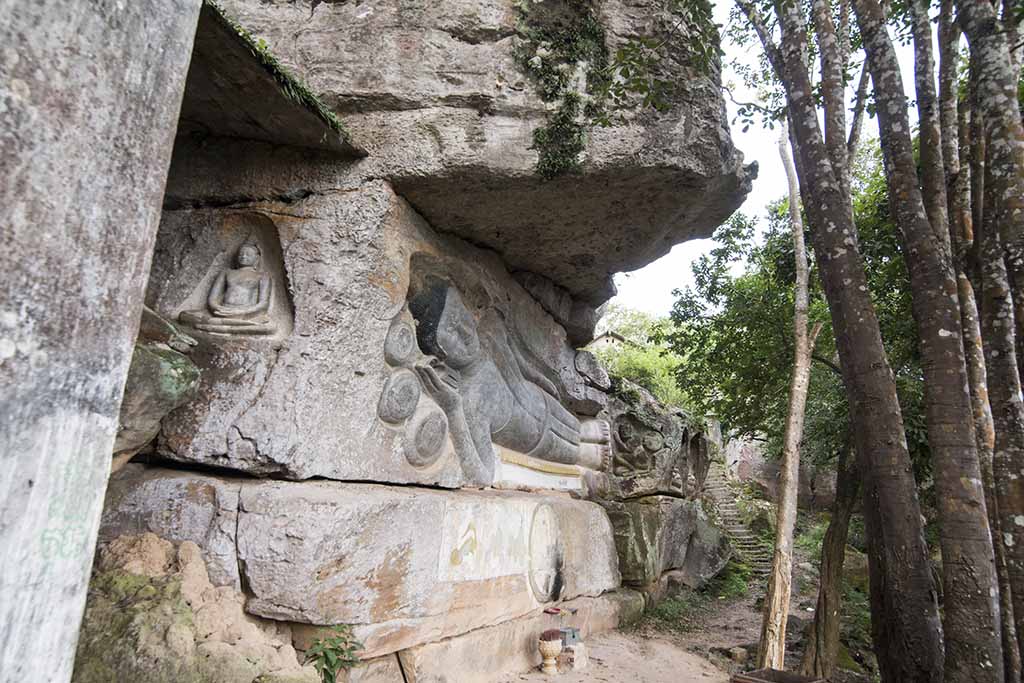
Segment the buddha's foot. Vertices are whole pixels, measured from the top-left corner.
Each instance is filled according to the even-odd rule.
[[[606,445],[611,443],[611,435],[609,423],[605,420],[590,418],[581,420],[580,427],[580,437],[581,441],[595,444],[601,444]]]

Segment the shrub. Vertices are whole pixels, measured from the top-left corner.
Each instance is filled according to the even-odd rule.
[[[337,675],[341,670],[353,667],[360,661],[356,654],[363,646],[354,636],[351,626],[343,624],[332,627],[327,636],[316,639],[313,644],[306,653],[306,662],[312,662],[324,683],[336,683]]]

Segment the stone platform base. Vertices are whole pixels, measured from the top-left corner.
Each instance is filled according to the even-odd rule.
[[[349,624],[364,645],[363,656],[372,658],[467,634],[543,611],[545,607],[576,598],[598,597],[621,586],[612,525],[601,506],[562,494],[536,494],[507,491],[457,491],[320,481],[294,482],[232,479],[191,472],[129,465],[112,477],[101,527],[101,541],[147,531],[174,542],[192,541],[201,549],[212,583],[245,591],[245,612],[271,621],[293,623],[297,634],[336,624]]]
[[[529,671],[540,666],[541,659],[537,646],[538,637],[544,630],[564,626],[577,626],[583,638],[627,624],[638,618],[643,611],[644,600],[640,593],[627,589],[621,589],[595,598],[580,598],[560,604],[561,613],[556,615],[547,614],[542,610],[514,620],[441,641],[403,650],[396,655],[401,667],[394,664],[394,656],[366,664],[350,673],[349,683],[484,683],[490,683],[508,674]]]

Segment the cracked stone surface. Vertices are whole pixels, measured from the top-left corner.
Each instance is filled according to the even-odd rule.
[[[666,112],[626,112],[622,123],[589,131],[582,173],[542,183],[537,177],[533,130],[544,123],[548,108],[516,62],[518,12],[514,0],[431,2],[424,0],[386,0],[370,3],[300,3],[283,0],[224,0],[225,9],[261,39],[342,117],[357,143],[371,155],[356,166],[363,177],[385,177],[436,228],[499,251],[512,268],[541,274],[583,303],[594,307],[613,295],[612,273],[636,269],[663,255],[682,240],[708,236],[744,200],[753,174],[731,143],[717,70],[706,78],[684,65],[685,56],[674,48],[665,65],[667,79],[679,85]],[[653,0],[610,0],[600,3],[600,19],[612,51],[631,37],[661,35]],[[685,51],[685,37],[672,42]]]
[[[169,319],[205,298],[211,271],[257,226],[272,225],[282,264],[265,266],[280,275],[277,287],[293,315],[293,331],[279,340],[240,335],[213,335],[190,331],[199,342],[190,357],[201,370],[200,383],[191,400],[165,418],[156,446],[160,455],[179,461],[229,468],[257,475],[302,479],[318,476],[341,480],[461,486],[465,479],[449,442],[435,462],[424,465],[408,454],[404,428],[388,424],[378,416],[378,399],[394,371],[386,361],[384,351],[388,330],[405,305],[412,258],[432,258],[456,284],[473,311],[496,311],[546,378],[561,391],[563,403],[578,413],[596,415],[606,398],[590,386],[576,368],[574,351],[562,326],[514,279],[498,256],[451,237],[440,236],[382,180],[347,189],[310,194],[294,201],[260,201],[223,208],[166,210],[158,236],[146,303]],[[419,404],[432,405],[425,395]]]
[[[448,492],[419,488],[325,482],[268,482],[223,479],[213,476],[130,464],[113,477],[100,535],[105,541],[126,533],[152,532],[174,542],[192,541],[200,547],[214,585],[245,586],[247,613],[279,621],[319,625],[347,623],[355,626],[367,659],[523,616],[556,601],[603,594],[620,586],[620,577],[610,521],[599,505],[562,496],[498,492]]]

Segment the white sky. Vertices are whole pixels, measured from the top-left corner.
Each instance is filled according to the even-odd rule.
[[[616,304],[662,316],[669,313],[674,302],[673,289],[683,289],[692,284],[691,264],[714,245],[713,239],[690,240],[678,245],[667,255],[641,269],[627,273],[619,273],[614,277],[619,294],[611,301]],[[778,129],[770,130],[754,123],[745,134],[739,125],[731,125],[737,108],[726,98],[728,113],[734,144],[744,154],[744,162],[757,161],[759,166],[758,177],[754,180],[752,190],[739,209],[748,215],[763,219],[764,206],[787,193],[785,175],[777,149]],[[722,79],[729,85],[736,99],[742,101],[756,101],[756,94],[744,88],[740,79],[727,66]],[[910,47],[897,45],[903,73],[904,87],[909,90],[913,87],[912,51]],[[715,0],[715,21],[725,26],[733,0]],[[738,55],[748,54],[751,50],[741,50],[727,42],[727,38],[723,34],[724,63],[728,64]],[[877,136],[877,125],[875,119],[866,119],[862,137]]]

